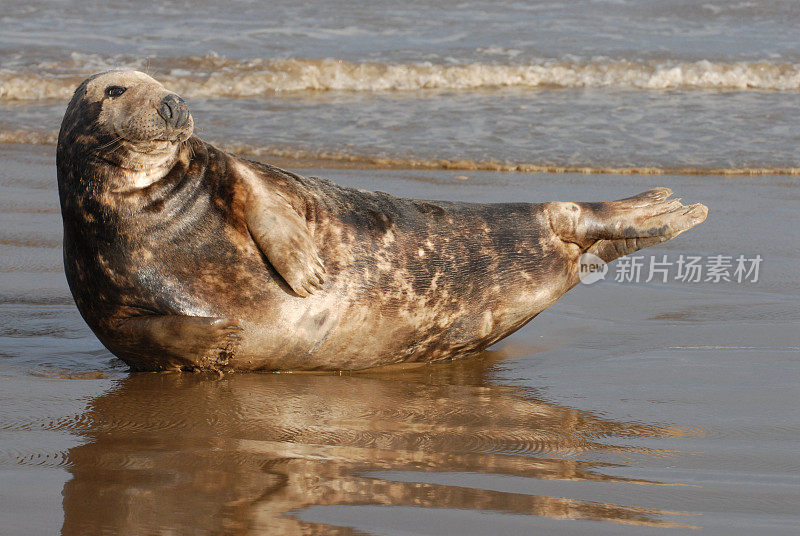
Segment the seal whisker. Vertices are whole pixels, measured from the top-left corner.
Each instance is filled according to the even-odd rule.
[[[98,147],[97,147],[96,151],[100,151],[108,148],[117,143],[121,144],[121,142],[125,140],[122,136],[118,136],[107,143],[106,143]]]

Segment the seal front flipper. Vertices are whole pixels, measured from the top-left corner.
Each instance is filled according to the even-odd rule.
[[[304,298],[323,286],[325,269],[314,242],[306,221],[286,200],[277,193],[267,192],[259,192],[250,195],[247,200],[245,210],[245,219],[249,230],[255,242],[274,268],[295,293]]]
[[[214,317],[200,317],[177,315],[145,315],[125,318],[117,321],[111,326],[115,336],[109,347],[135,370],[219,370],[225,367],[234,355],[242,328],[235,321]]]

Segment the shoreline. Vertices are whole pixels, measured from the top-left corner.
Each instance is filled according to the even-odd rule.
[[[475,160],[452,158],[404,158],[387,156],[341,153],[333,151],[296,149],[277,147],[254,148],[248,145],[237,143],[220,143],[212,139],[209,143],[233,154],[257,161],[266,161],[279,167],[301,169],[350,169],[406,171],[418,170],[433,171],[468,171],[556,175],[577,174],[587,175],[684,176],[758,177],[765,176],[800,176],[800,167],[711,167],[707,168],[682,166],[670,167],[646,166],[623,166],[607,165],[595,166],[578,164],[568,165],[541,163],[520,163],[491,160]],[[7,147],[47,147],[55,150],[57,133],[19,132],[0,132],[0,157]]]

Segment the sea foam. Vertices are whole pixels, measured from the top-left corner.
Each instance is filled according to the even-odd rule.
[[[336,59],[259,59],[241,61],[212,56],[154,60],[152,64],[141,61],[78,57],[68,66],[43,64],[28,71],[0,70],[0,100],[67,99],[82,78],[95,71],[112,68],[134,68],[148,71],[170,88],[188,97],[213,98],[237,98],[258,97],[277,92],[320,91],[338,91],[361,92],[443,90],[457,91],[499,88],[614,88],[650,90],[677,89],[800,91],[800,63],[753,62],[692,62],[604,60],[581,62],[544,61],[527,64],[498,64],[476,63],[441,65],[427,62],[401,64],[357,63]]]

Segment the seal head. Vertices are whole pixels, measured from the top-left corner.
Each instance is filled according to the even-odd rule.
[[[110,188],[142,188],[159,180],[170,170],[176,159],[179,147],[191,136],[194,124],[187,105],[182,98],[164,88],[158,81],[139,71],[109,71],[90,77],[78,87],[67,109],[59,136],[58,149],[58,166],[65,169],[95,167],[94,163],[99,160],[109,164],[108,171],[116,171],[103,178]],[[74,180],[86,179],[86,174],[74,174]]]

